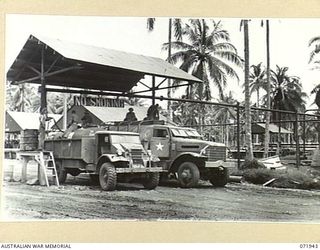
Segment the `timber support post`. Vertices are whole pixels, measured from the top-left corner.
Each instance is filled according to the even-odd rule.
[[[155,76],[152,76],[152,105],[155,105],[155,87],[156,89],[155,82]]]
[[[41,82],[40,95],[41,93],[40,113],[40,117],[39,136],[39,149],[42,150],[44,149],[45,131],[45,127],[47,111],[46,109],[47,107],[47,99],[46,95],[47,93],[45,83],[45,78],[44,59],[44,54],[45,50],[44,46],[42,46],[41,57],[41,77],[40,75]]]

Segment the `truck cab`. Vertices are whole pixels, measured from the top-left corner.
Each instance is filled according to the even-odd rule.
[[[136,125],[124,126],[118,125],[118,130],[126,129],[130,131],[134,131],[139,132],[142,144],[146,150],[151,150],[152,154],[160,159],[160,164],[166,171],[168,176],[172,176],[178,179],[181,187],[192,187],[196,186],[199,180],[209,180],[215,186],[224,186],[228,181],[229,175],[227,165],[225,164],[227,153],[227,147],[221,143],[211,142],[203,140],[200,134],[194,129],[166,124],[162,121],[156,121],[158,122],[146,124],[142,122]]]

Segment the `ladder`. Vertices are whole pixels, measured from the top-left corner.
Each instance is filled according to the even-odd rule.
[[[54,158],[53,153],[52,151],[41,151],[35,156],[35,160],[40,164],[40,168],[42,169],[45,180],[47,187],[49,187],[48,172],[46,171],[50,170],[52,174],[51,176],[52,176],[56,185],[59,186],[59,181]]]

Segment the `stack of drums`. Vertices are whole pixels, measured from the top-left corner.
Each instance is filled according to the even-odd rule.
[[[23,151],[28,151],[37,150],[38,148],[38,134],[39,134],[38,130],[34,129],[26,129],[28,130],[23,130],[21,131],[20,142],[20,150]]]

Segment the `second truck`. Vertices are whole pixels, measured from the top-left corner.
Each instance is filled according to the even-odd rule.
[[[163,121],[142,121],[140,122],[125,123],[123,122],[111,124],[105,127],[110,130],[123,131],[129,131],[139,133],[141,141],[145,149],[151,151],[153,155],[157,156],[160,160],[160,165],[166,172],[162,173],[162,177],[172,177],[177,179],[181,187],[187,188],[196,186],[200,180],[210,181],[214,186],[221,187],[225,186],[228,182],[229,176],[228,168],[226,163],[227,153],[227,147],[221,143],[212,142],[203,140],[201,136],[195,129],[175,126],[167,124]]]

